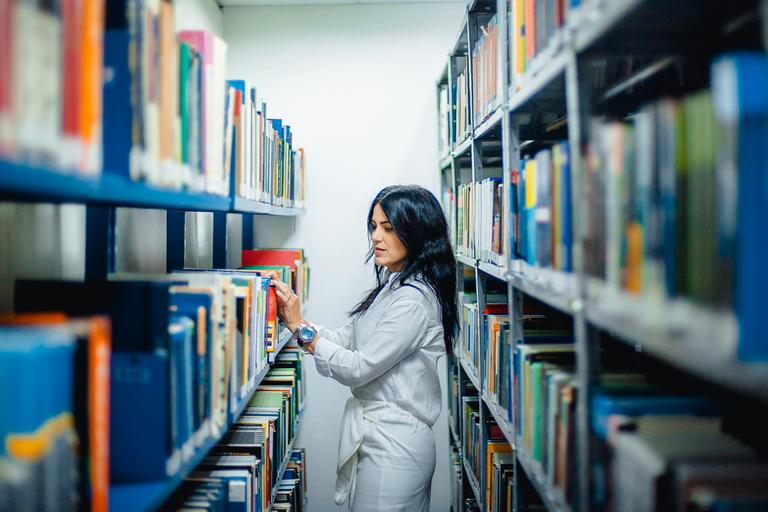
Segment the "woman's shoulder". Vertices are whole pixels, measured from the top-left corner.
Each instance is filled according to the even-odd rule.
[[[419,278],[419,275],[409,279],[405,282],[396,286],[391,289],[394,298],[401,298],[405,300],[410,300],[421,303],[425,305],[433,306],[437,304],[437,299],[434,292],[430,286]]]

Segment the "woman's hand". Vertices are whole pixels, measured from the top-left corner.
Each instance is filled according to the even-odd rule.
[[[304,321],[301,315],[299,300],[295,292],[291,289],[289,285],[280,281],[278,274],[273,271],[268,271],[261,273],[266,277],[271,278],[273,284],[275,285],[278,304],[277,312],[278,316],[289,329],[294,333],[300,322]]]

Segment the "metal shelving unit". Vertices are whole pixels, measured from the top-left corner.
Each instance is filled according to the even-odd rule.
[[[761,22],[768,14],[768,0],[746,0],[725,5],[705,0],[582,0],[543,50],[527,64],[526,74],[507,84],[507,56],[512,44],[506,33],[507,24],[499,18],[501,106],[477,126],[473,124],[470,137],[455,146],[452,157],[440,159],[441,182],[454,190],[469,179],[476,183],[486,177],[483,166],[488,164],[483,143],[500,133],[505,191],[511,189],[510,176],[525,153],[547,141],[567,139],[570,148],[572,228],[572,273],[536,267],[507,256],[506,268],[458,254],[457,262],[476,268],[478,304],[482,308],[485,277],[507,281],[511,315],[523,314],[512,302],[525,294],[573,317],[576,358],[577,392],[574,457],[574,494],[566,504],[561,490],[552,488],[523,446],[516,442],[518,463],[550,511],[574,512],[591,510],[590,395],[599,364],[594,332],[602,331],[697,378],[768,403],[768,363],[738,360],[738,322],[733,312],[707,308],[685,298],[654,301],[607,289],[604,284],[591,282],[585,275],[583,238],[585,162],[580,150],[589,140],[593,114],[634,112],[651,98],[682,93],[668,90],[668,77],[692,73],[682,89],[699,87],[697,71],[681,65],[683,60],[707,59],[726,48],[739,47],[724,40],[744,25]],[[487,12],[492,2],[471,0],[450,58],[460,55],[466,37],[465,55],[471,51],[477,35],[478,16]],[[514,425],[504,424],[505,416],[480,388],[483,377],[473,371],[466,358],[460,358],[461,366],[511,443],[515,440]],[[599,79],[589,75],[594,68],[616,70],[624,53],[644,60],[631,73]],[[498,0],[495,12],[507,13],[507,2]],[[768,44],[768,30],[761,28],[764,45]],[[511,202],[507,192],[503,205],[510,212]],[[455,67],[449,64],[449,85]],[[471,155],[471,178],[466,169]]]

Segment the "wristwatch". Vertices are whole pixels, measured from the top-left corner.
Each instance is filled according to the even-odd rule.
[[[292,339],[296,341],[301,348],[307,343],[311,343],[317,335],[317,330],[309,324],[305,322],[301,322],[298,326],[296,330],[293,334]]]

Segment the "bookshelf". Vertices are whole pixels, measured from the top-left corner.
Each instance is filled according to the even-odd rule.
[[[226,44],[206,31],[175,31],[173,2],[163,1],[151,6],[138,2],[100,2],[89,0],[51,14],[38,5],[24,11],[34,21],[45,18],[51,33],[61,35],[61,52],[55,41],[29,47],[33,33],[9,39],[0,50],[0,121],[0,201],[85,205],[83,290],[106,290],[104,303],[121,302],[122,308],[113,308],[112,327],[122,321],[122,332],[113,329],[109,342],[71,333],[68,349],[86,361],[61,358],[57,384],[71,389],[54,399],[67,404],[59,414],[74,424],[64,433],[72,437],[65,461],[72,469],[71,482],[49,474],[64,468],[62,461],[45,459],[49,473],[26,472],[25,486],[49,500],[65,494],[86,500],[79,507],[90,510],[151,511],[168,509],[187,489],[183,482],[209,455],[241,416],[262,383],[291,381],[293,404],[300,404],[295,388],[300,377],[285,368],[301,364],[291,359],[277,378],[268,373],[280,351],[294,358],[290,332],[276,321],[267,325],[268,291],[260,279],[242,274],[226,279],[211,276],[114,276],[118,266],[117,208],[157,209],[166,212],[166,273],[186,269],[187,213],[213,212],[212,255],[214,269],[228,268],[228,236],[242,237],[242,250],[254,249],[254,216],[294,217],[306,214],[304,151],[296,146],[289,126],[267,117],[266,104],[249,85],[225,81]],[[52,91],[15,96],[41,62],[50,71],[38,81],[49,85]],[[274,502],[290,461],[294,439],[280,441],[286,450],[273,488],[262,490]],[[279,397],[264,412],[288,410],[283,388],[262,393]],[[148,383],[140,400],[119,400],[118,389],[135,388]],[[242,233],[228,233],[227,214],[242,216]],[[133,323],[140,325],[135,336],[118,348],[116,341]],[[136,29],[136,18],[154,25],[160,34]],[[9,33],[11,17],[0,15],[0,32]],[[63,311],[79,301],[66,296],[55,311]],[[40,402],[50,402],[55,386],[45,386]],[[29,125],[33,120],[46,143],[38,144]],[[183,302],[194,295],[198,302],[192,311]],[[76,384],[65,379],[77,364]],[[69,312],[73,317],[92,316],[92,311]],[[3,450],[1,464],[16,462]],[[132,286],[143,291],[124,300]],[[132,441],[118,437],[140,431]],[[9,275],[6,285],[25,276]],[[38,311],[29,303],[19,311]],[[92,120],[94,136],[85,137]],[[119,460],[116,447],[127,447]],[[299,431],[299,411],[292,432]],[[2,439],[14,431],[3,428]],[[4,413],[17,411],[7,404]],[[308,288],[295,286],[300,295]]]
[[[572,319],[573,353],[573,439],[565,445],[572,451],[566,484],[555,484],[553,473],[538,461],[516,427],[515,411],[506,411],[487,390],[487,367],[477,368],[466,353],[458,353],[448,367],[459,374],[459,390],[475,388],[480,398],[480,423],[494,422],[515,451],[513,511],[539,504],[551,512],[609,510],[615,504],[603,502],[606,480],[594,481],[596,466],[607,472],[603,451],[608,444],[595,435],[593,401],[599,393],[613,353],[620,352],[665,382],[685,383],[719,404],[729,404],[728,414],[746,414],[739,407],[755,407],[762,419],[768,406],[768,363],[763,356],[744,356],[740,345],[745,339],[738,310],[694,297],[693,287],[665,293],[644,273],[643,292],[629,291],[626,275],[609,273],[630,271],[611,260],[611,247],[594,249],[594,223],[607,222],[626,205],[607,175],[605,184],[593,177],[616,151],[599,131],[612,120],[628,125],[649,111],[663,121],[662,104],[670,96],[681,104],[710,86],[710,65],[719,54],[752,49],[765,56],[767,3],[755,0],[722,5],[711,2],[656,0],[585,0],[564,2],[470,1],[443,72],[436,82],[440,128],[438,163],[444,208],[453,232],[460,272],[459,290],[475,294],[478,311],[487,307],[486,298],[504,288],[509,306],[509,358],[513,360],[524,337],[523,304],[541,304]],[[523,210],[530,207],[529,197],[520,196],[525,163],[563,142],[567,156],[552,166],[568,164],[569,183],[557,182],[567,191],[546,207],[546,226],[554,230],[555,208],[561,208],[559,225],[568,226],[570,238],[557,238],[547,249],[547,262],[528,261],[516,244],[522,244]],[[531,5],[537,8],[534,18],[556,4],[554,25],[548,17],[536,30],[545,32],[532,42],[534,49],[520,55],[515,23],[531,21],[519,15]],[[499,233],[491,233],[481,216],[489,203],[483,184],[498,177],[498,208],[491,211],[501,219]],[[480,510],[486,510],[483,476],[477,481],[465,459],[462,497],[475,499]],[[462,76],[468,76],[468,135],[461,126]],[[484,358],[492,351],[486,333],[479,332],[476,348]],[[650,147],[661,163],[660,146],[631,147],[631,157]],[[606,200],[604,218],[594,221],[595,203]],[[595,276],[595,260],[606,258],[605,277]],[[497,37],[496,53],[481,50],[490,37]],[[462,446],[461,431],[451,427],[451,443]],[[620,179],[634,179],[636,167],[626,167]],[[696,200],[687,198],[674,208],[690,208]],[[764,442],[747,442],[759,453],[764,453]],[[612,244],[612,232],[597,234]],[[491,68],[481,59],[492,59]],[[606,144],[599,154],[597,144]]]

